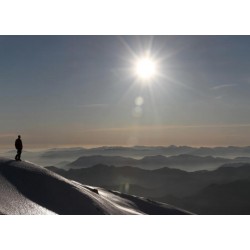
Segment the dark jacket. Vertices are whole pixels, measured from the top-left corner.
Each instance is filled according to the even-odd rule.
[[[16,138],[15,145],[16,149],[18,150],[22,150],[23,149],[22,140],[18,138],[17,140]]]

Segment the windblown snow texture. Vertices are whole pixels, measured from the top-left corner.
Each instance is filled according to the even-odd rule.
[[[97,187],[85,186],[79,183],[60,176],[42,167],[25,161],[19,162],[5,158],[0,158],[0,214],[67,214],[71,215],[76,214],[82,215],[99,214],[188,214],[188,212],[181,210],[163,203],[156,202],[139,197],[131,196]]]

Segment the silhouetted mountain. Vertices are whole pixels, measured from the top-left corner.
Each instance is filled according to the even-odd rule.
[[[120,167],[108,166],[100,164],[90,168],[72,169],[67,171],[53,167],[49,167],[49,169],[68,178],[90,185],[103,186],[107,187],[114,186],[118,187],[124,185],[137,185],[143,188],[150,189],[154,189],[155,197],[159,197],[163,194],[168,195],[173,195],[178,197],[182,197],[196,193],[203,188],[213,183],[224,183],[244,179],[250,179],[250,164],[230,164],[224,165],[218,169],[213,171],[204,171],[188,172],[176,169],[164,168],[153,170],[145,170],[133,167]],[[143,194],[148,197],[147,193]]]
[[[205,203],[204,208],[208,210],[199,209],[198,202],[201,198],[203,194],[203,190],[206,193],[207,188],[215,185],[225,185],[239,181],[245,180],[250,181],[250,164],[246,163],[236,163],[232,164],[226,164],[213,171],[204,171],[188,172],[177,169],[165,168],[154,170],[146,170],[133,167],[117,167],[102,165],[97,165],[93,167],[87,168],[65,170],[52,167],[48,168],[70,179],[93,186],[101,186],[110,189],[121,191],[124,193],[132,194],[156,200],[167,202],[183,208],[195,213],[205,213],[203,214],[215,213],[212,211],[218,211],[218,213],[223,213],[223,209],[219,210],[209,210],[213,206],[208,206],[209,202]],[[235,213],[236,210],[232,210],[232,212],[228,206],[226,213]],[[242,202],[237,208],[244,205],[244,202]],[[197,197],[197,207],[194,201]],[[242,211],[245,211],[242,206]],[[231,200],[235,199],[233,196]],[[237,190],[241,192],[245,191]]]
[[[63,162],[72,162],[83,156],[91,156],[95,155],[104,156],[117,156],[128,157],[136,159],[141,159],[144,157],[161,156],[165,157],[183,155],[190,155],[202,157],[207,156],[229,158],[241,157],[243,159],[237,159],[237,161],[246,162],[250,162],[250,160],[246,158],[250,156],[250,147],[235,147],[231,146],[227,147],[218,147],[212,148],[204,147],[196,148],[185,146],[176,146],[172,145],[164,148],[163,146],[157,147],[140,146],[130,147],[104,147],[92,148],[88,149],[80,147],[68,148],[55,148],[44,151],[28,152],[24,151],[22,155],[25,159],[36,163],[40,165],[56,165],[64,168],[65,164],[60,164]],[[1,153],[1,156],[9,157],[12,158],[16,153],[15,149],[7,152]],[[189,170],[194,172],[197,168],[192,169],[192,166],[189,166]],[[206,169],[207,167],[204,162],[201,169]],[[183,167],[177,166],[181,169],[187,169]],[[212,166],[208,165],[209,168],[212,167],[213,169],[213,162]],[[169,166],[168,164],[163,166]],[[209,164],[209,159],[207,159]],[[222,162],[222,164],[226,162]]]
[[[92,156],[83,156],[79,158],[75,161],[63,167],[67,169],[74,168],[84,168],[91,167],[98,164],[113,165],[118,167],[125,166],[129,166],[138,167],[144,169],[150,169],[148,170],[156,169],[164,167],[177,168],[187,171],[191,171],[207,169],[212,170],[218,167],[223,164],[231,162],[237,162],[237,160],[235,159],[216,158],[210,156],[204,157],[189,155],[182,155],[166,157],[161,155],[153,156],[147,156],[141,159],[135,159],[126,157],[116,156],[107,156],[96,155]],[[244,158],[244,161],[250,162],[250,158]]]
[[[249,196],[250,188],[250,180],[240,180],[236,181],[222,184],[212,184],[205,188],[201,190],[198,194],[180,199],[170,196],[166,196],[160,199],[165,202],[172,202],[170,203],[186,209],[195,213],[201,214],[230,215],[234,214],[243,215],[250,215],[250,200]]]
[[[211,148],[205,147],[201,147],[193,150],[190,154],[197,155],[205,155],[210,156],[208,155],[214,156],[229,157],[246,156],[250,156],[250,146],[245,147],[241,147],[230,146],[226,147],[217,147]]]
[[[0,214],[77,214],[188,214],[188,212],[181,210],[163,203],[158,202],[113,191],[108,191],[102,188],[86,186],[58,175],[44,168],[24,161],[20,162],[5,158],[0,158]]]
[[[67,178],[89,185],[96,186],[109,187],[114,186],[118,187],[122,185],[136,185],[148,189],[155,189],[157,194],[160,196],[164,195],[167,191],[168,193],[182,196],[183,195],[192,193],[192,190],[196,191],[196,185],[193,190],[192,186],[192,179],[188,178],[188,173],[177,169],[166,168],[154,170],[146,170],[138,168],[132,167],[119,167],[109,166],[100,164],[89,168],[74,169],[66,170],[61,169],[53,167],[49,167],[49,169]],[[148,197],[148,193],[145,193],[146,197]],[[189,189],[185,188],[188,184]]]
[[[132,166],[137,163],[137,160],[135,159],[122,157],[120,156],[107,156],[96,155],[92,156],[84,156],[79,158],[75,161],[67,165],[68,168],[91,167],[98,164],[112,165],[119,166],[131,165]]]

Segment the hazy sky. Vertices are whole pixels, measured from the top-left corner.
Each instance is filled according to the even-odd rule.
[[[16,135],[21,134],[26,148],[59,146],[138,145],[191,145],[195,146],[236,145],[250,145],[250,36],[92,36],[0,36],[0,148],[12,148]],[[157,64],[156,75],[146,82],[135,76],[135,61],[148,54]]]

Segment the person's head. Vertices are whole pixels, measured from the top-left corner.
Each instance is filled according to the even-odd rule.
[[[19,140],[21,137],[19,134],[18,136]]]

